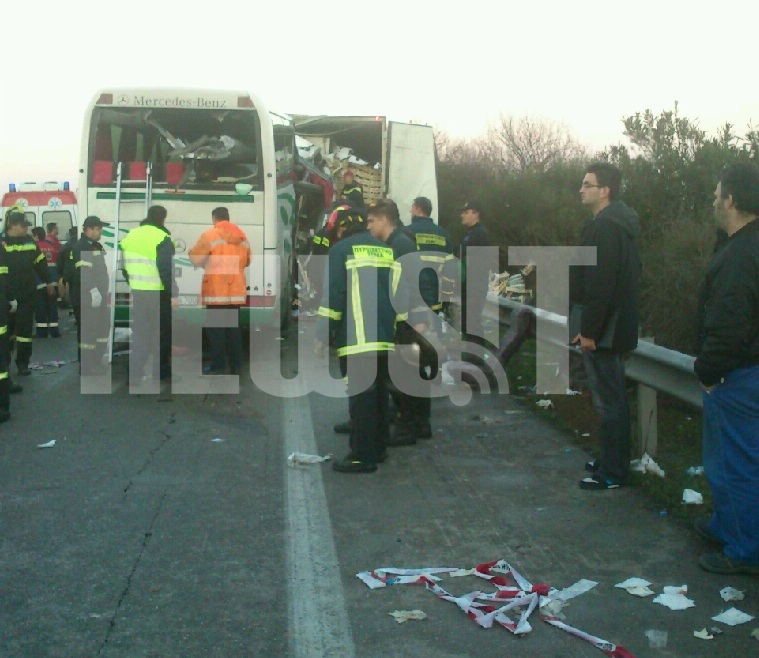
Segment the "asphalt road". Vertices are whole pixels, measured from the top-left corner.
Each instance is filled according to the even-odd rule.
[[[213,383],[192,373],[192,356],[175,360],[181,386],[206,387],[197,394],[133,395],[127,390],[124,356],[115,361],[111,394],[82,395],[75,363],[36,371],[22,382],[26,391],[13,398],[12,420],[0,428],[0,657],[319,656],[478,658],[492,656],[579,657],[604,655],[595,647],[531,616],[533,631],[519,639],[500,627],[481,629],[456,606],[413,584],[370,590],[355,574],[382,567],[462,567],[504,559],[530,581],[565,588],[584,578],[599,582],[564,608],[567,624],[623,646],[636,656],[759,656],[759,642],[750,636],[758,620],[731,628],[710,619],[731,605],[759,617],[759,578],[714,576],[698,570],[695,560],[707,548],[694,533],[658,511],[636,488],[597,493],[577,489],[586,456],[516,399],[507,395],[475,395],[468,405],[458,407],[445,397],[434,401],[434,439],[392,450],[389,460],[374,475],[339,475],[327,463],[288,468],[287,457],[291,452],[343,456],[346,438],[332,433],[332,425],[346,418],[346,401],[318,393],[296,396],[328,378],[328,367],[309,352],[311,323],[301,323],[284,342],[268,331],[255,334],[251,343],[253,380],[242,376],[239,394],[216,394]],[[696,607],[676,612],[612,586],[634,575],[648,579],[657,595],[665,585],[686,585]],[[69,318],[64,315],[64,338],[35,342],[35,360],[73,360],[76,348]],[[440,580],[440,584],[457,597],[473,590],[494,591],[491,584],[471,576]],[[397,625],[389,611],[423,609],[428,618]],[[718,591],[728,584],[746,592],[744,601],[725,604]],[[667,648],[651,649],[645,630],[668,631]],[[718,625],[725,632],[709,642],[693,637],[693,631]],[[37,448],[55,438],[54,448]]]

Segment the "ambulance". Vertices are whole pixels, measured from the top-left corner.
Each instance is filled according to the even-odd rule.
[[[57,223],[59,230],[58,236],[61,241],[65,243],[70,227],[78,225],[77,216],[77,199],[75,193],[71,190],[68,182],[47,181],[42,183],[25,182],[17,185],[12,183],[9,186],[9,191],[2,196],[2,215],[4,219],[11,209],[22,211],[32,226],[40,226],[46,229],[49,223]]]

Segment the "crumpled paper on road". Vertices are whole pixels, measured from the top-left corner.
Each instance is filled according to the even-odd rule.
[[[553,404],[550,399],[542,399],[537,401],[536,400],[536,405],[544,409],[552,408]]]
[[[745,595],[743,591],[728,586],[720,590],[720,594],[724,601],[739,601],[744,599]]]
[[[422,620],[428,617],[422,610],[396,610],[387,614],[394,618],[397,623],[403,623],[410,620]]]
[[[648,581],[638,577],[632,577],[614,586],[618,588],[625,589],[629,593],[636,596],[643,597],[653,595],[655,592],[648,587],[652,584]]]
[[[734,626],[749,622],[755,618],[733,607],[723,612],[716,616],[712,617],[712,620],[723,623],[730,626]]]
[[[646,451],[641,458],[630,462],[630,466],[631,470],[644,473],[648,472],[657,475],[662,478],[665,477],[665,473],[659,466],[650,456]]]
[[[695,491],[691,489],[684,489],[682,496],[682,502],[685,504],[703,504],[703,497],[700,493]]]
[[[693,635],[698,638],[706,640],[709,640],[714,639],[714,636],[708,632],[709,631],[705,628],[704,628],[700,631],[694,631]]]
[[[653,602],[658,603],[673,610],[683,610],[691,607],[695,607],[695,602],[684,595],[687,593],[687,584],[679,587],[673,586],[664,586],[663,593],[656,597]]]
[[[324,456],[310,454],[298,452],[293,452],[287,457],[287,462],[290,467],[295,467],[299,465],[303,465],[319,463],[332,459],[333,455],[331,453]]]
[[[54,447],[56,443],[55,439],[52,440],[46,443],[40,444],[37,445],[38,448],[50,448]]]

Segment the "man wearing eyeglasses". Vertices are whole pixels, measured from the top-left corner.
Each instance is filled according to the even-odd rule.
[[[581,348],[594,406],[600,417],[600,457],[586,464],[589,475],[580,482],[580,488],[588,490],[602,490],[618,488],[626,482],[629,472],[631,442],[630,413],[625,384],[624,356],[637,347],[638,333],[640,259],[637,242],[640,231],[638,214],[617,198],[621,187],[621,172],[615,165],[602,162],[588,165],[579,192],[582,204],[594,215],[584,226],[581,235],[581,246],[596,248],[596,266],[571,267],[570,282],[570,341]],[[573,317],[577,317],[577,329],[573,328]]]

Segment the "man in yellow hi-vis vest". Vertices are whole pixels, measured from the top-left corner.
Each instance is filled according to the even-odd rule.
[[[147,216],[140,226],[130,231],[120,244],[123,255],[124,274],[132,290],[131,322],[132,326],[132,353],[130,359],[130,387],[137,387],[147,380],[169,380],[171,375],[172,309],[178,307],[178,290],[174,275],[173,259],[175,250],[169,231],[165,227],[167,212],[163,206],[156,205],[149,208]],[[145,376],[145,368],[151,355],[153,356],[151,374]],[[156,356],[156,342],[159,351]]]

